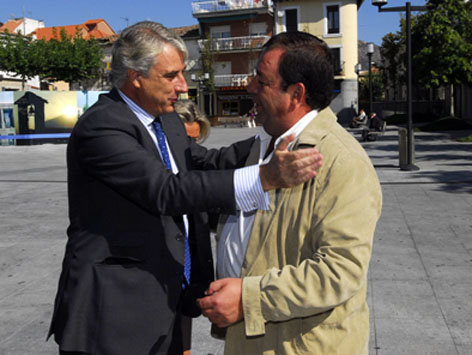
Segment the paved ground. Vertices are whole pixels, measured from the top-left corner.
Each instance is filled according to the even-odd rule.
[[[386,135],[376,142],[363,143],[375,166],[383,188],[384,200],[383,213],[377,229],[370,271],[368,300],[371,311],[371,331],[370,354],[472,354],[472,144],[454,142],[449,134],[416,134],[416,163],[421,169],[416,172],[406,172],[398,170],[398,142],[396,129],[388,128]],[[65,241],[65,231],[67,224],[65,145],[0,147],[0,320],[0,355],[36,355],[57,354],[53,341],[45,342]],[[223,343],[209,338],[209,324],[203,317],[195,321],[192,355],[222,354]],[[238,128],[214,128],[207,146],[218,146],[252,135],[258,129]]]

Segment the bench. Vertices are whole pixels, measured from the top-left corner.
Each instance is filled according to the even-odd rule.
[[[376,141],[378,137],[384,135],[386,128],[386,121],[385,121],[378,119],[376,120],[381,121],[374,125],[372,123],[374,122],[371,122],[370,127],[364,127],[362,130],[362,140],[365,141]]]

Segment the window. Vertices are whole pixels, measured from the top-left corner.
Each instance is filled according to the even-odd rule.
[[[214,62],[213,66],[214,68],[214,74],[217,75],[227,75],[232,73],[232,65],[231,61],[217,61],[219,62]]]
[[[340,32],[340,26],[339,9],[339,5],[331,5],[326,7],[327,19],[327,33],[330,34],[339,34]]]
[[[285,22],[286,32],[298,31],[298,13],[297,9],[286,9],[285,12],[286,21]]]
[[[238,116],[239,114],[238,102],[236,101],[224,101],[222,105],[222,114],[225,116]]]
[[[334,47],[336,48],[331,48],[331,54],[333,58],[333,66],[334,74],[336,75],[340,75],[342,71],[341,58],[341,48],[337,47],[338,48]]]
[[[231,36],[230,26],[214,26],[210,28],[210,32],[211,36],[213,39],[222,38],[230,38]]]
[[[250,23],[249,26],[249,35],[252,36],[257,36],[266,35],[267,33],[267,24],[264,22],[259,22],[255,23]]]

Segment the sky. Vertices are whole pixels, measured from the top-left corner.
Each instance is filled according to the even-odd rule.
[[[90,19],[103,18],[117,33],[129,25],[142,20],[150,20],[159,22],[168,27],[177,27],[198,24],[197,20],[192,15],[192,0],[133,0],[129,1],[121,0],[0,0],[0,22],[5,22],[10,18],[19,18],[23,16],[44,21],[46,27],[80,24]],[[380,45],[384,35],[390,32],[395,32],[399,30],[400,18],[403,13],[396,12],[378,13],[377,7],[372,6],[371,0],[365,0],[358,13],[358,39]],[[405,6],[406,0],[389,0],[387,6]],[[412,5],[424,5],[426,0],[410,0]]]

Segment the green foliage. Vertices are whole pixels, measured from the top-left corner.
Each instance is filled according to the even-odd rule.
[[[427,87],[435,87],[459,84],[472,84],[472,2],[463,0],[430,0],[428,4],[429,10],[418,15],[412,29],[412,46],[414,53],[414,74],[419,83]]]
[[[397,88],[400,84],[404,84],[406,81],[404,73],[405,73],[404,57],[405,49],[404,43],[400,34],[387,33],[382,39],[382,45],[380,49],[380,52],[383,59],[383,68],[385,75],[385,85],[393,87],[394,91],[394,100],[397,96]]]
[[[95,39],[85,40],[79,35],[79,29],[73,38],[68,38],[63,28],[60,33],[60,40],[55,38],[43,43],[47,53],[49,53],[48,60],[43,72],[44,76],[68,82],[77,82],[85,79],[89,79],[97,77],[100,69],[103,55],[98,43]]]
[[[469,135],[469,136],[457,139],[457,141],[461,142],[472,143],[472,135]]]
[[[379,101],[385,99],[384,94],[385,96],[385,88],[384,81],[381,74],[377,72],[372,72],[372,93],[373,101]],[[369,101],[369,76],[362,76],[359,81],[359,101]]]
[[[34,54],[29,49],[31,45],[31,38],[24,36],[21,34],[11,34],[7,32],[2,36],[0,48],[0,70],[15,73],[23,78],[30,78],[36,75],[36,69],[34,62]]]
[[[205,90],[211,92],[215,90],[214,79],[214,61],[212,47],[213,49],[212,43],[212,39],[208,35],[203,42],[203,46],[201,50],[201,58],[200,56],[201,64],[201,71],[199,74],[202,78],[205,72],[210,74],[210,79],[204,82]]]
[[[0,69],[6,71],[12,72],[22,76],[30,78],[37,75],[44,79],[45,78],[57,80],[63,80],[70,83],[97,77],[102,64],[103,55],[100,47],[98,43],[95,39],[85,40],[80,36],[78,30],[73,38],[68,38],[63,28],[58,39],[57,36],[49,41],[41,40],[31,40],[31,38],[20,35],[6,34],[3,40],[3,44],[0,48]]]

